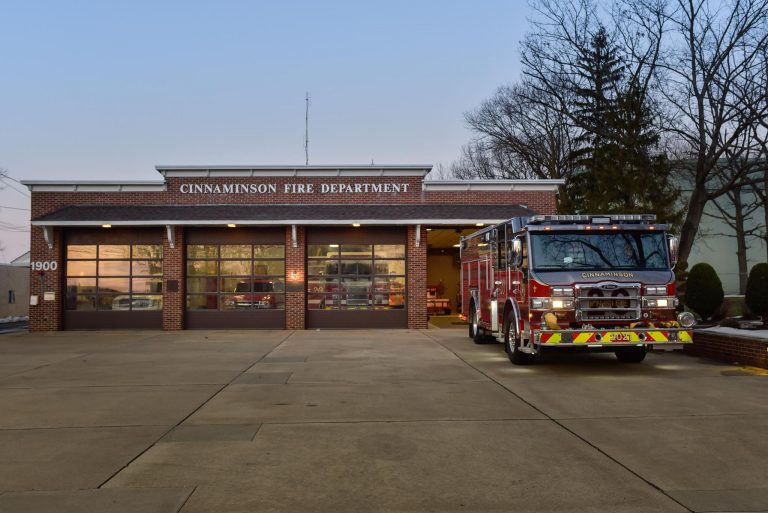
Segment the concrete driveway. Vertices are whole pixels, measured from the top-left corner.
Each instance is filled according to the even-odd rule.
[[[493,512],[604,512],[767,511],[768,503],[768,376],[675,353],[654,353],[642,364],[620,364],[610,355],[552,356],[532,367],[512,367],[499,345],[474,346],[462,330],[441,329],[425,331],[103,332],[4,335],[0,340],[0,512],[344,512]]]

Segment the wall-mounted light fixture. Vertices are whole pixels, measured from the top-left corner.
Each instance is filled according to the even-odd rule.
[[[352,226],[355,227],[359,227],[361,226],[360,223],[353,223]]]
[[[233,223],[229,223],[228,222],[227,227],[231,228],[235,228],[237,225]]]
[[[101,224],[102,228],[110,228],[113,226],[110,224]]]

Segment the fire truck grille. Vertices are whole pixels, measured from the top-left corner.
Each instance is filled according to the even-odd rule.
[[[636,320],[640,320],[640,285],[610,282],[603,282],[595,284],[576,286],[577,301],[576,308],[576,317],[578,321]]]

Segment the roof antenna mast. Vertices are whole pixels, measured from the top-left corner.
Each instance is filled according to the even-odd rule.
[[[308,165],[309,160],[308,153],[309,144],[308,133],[309,108],[310,102],[310,95],[308,91],[306,94],[305,101],[306,105],[305,110],[305,145],[304,143],[305,149],[305,165],[309,166]]]

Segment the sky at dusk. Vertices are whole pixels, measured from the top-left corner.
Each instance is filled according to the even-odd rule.
[[[493,94],[497,87],[520,78],[519,43],[529,29],[530,9],[526,0],[426,1],[194,1],[54,1],[3,0],[0,36],[0,167],[17,180],[160,180],[155,164],[303,165],[304,161],[304,97],[310,92],[310,164],[450,164],[471,136],[462,115]],[[29,210],[29,199],[25,187],[10,180],[0,192],[0,262],[9,261],[29,249]],[[694,247],[691,261],[711,261],[732,290],[736,280],[732,239],[710,238]],[[760,258],[765,250],[756,246],[749,253]]]
[[[527,31],[529,10],[526,0],[434,1],[216,1],[39,2],[4,0],[2,10],[0,104],[0,167],[15,179],[98,179],[113,180],[158,179],[155,164],[304,164],[304,96],[310,92],[310,164],[449,164],[471,136],[462,118],[500,85],[519,78],[518,43]],[[28,248],[27,233],[0,231],[0,261],[10,260]],[[28,207],[28,198],[8,188],[0,191],[0,206]],[[29,213],[1,208],[3,226],[26,224]]]

